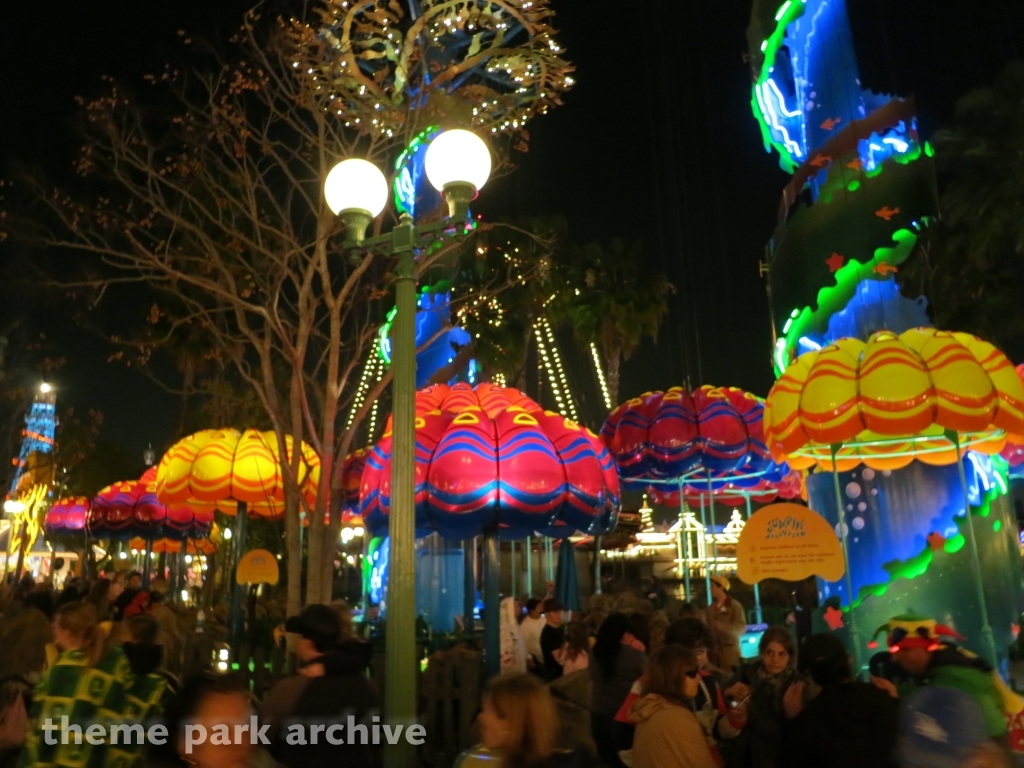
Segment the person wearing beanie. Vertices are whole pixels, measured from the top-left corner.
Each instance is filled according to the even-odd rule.
[[[776,765],[783,768],[896,768],[899,700],[872,684],[854,680],[850,657],[844,644],[834,635],[822,633],[809,636],[798,652],[798,670],[809,677],[812,685],[820,691],[805,706],[796,692],[789,699],[796,714],[784,724],[781,743]],[[793,685],[802,688],[806,685],[801,682]]]

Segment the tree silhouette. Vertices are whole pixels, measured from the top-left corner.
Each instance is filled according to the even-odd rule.
[[[971,91],[958,102],[952,125],[937,132],[933,139],[940,187],[940,219],[931,226],[915,258],[909,260],[898,276],[907,294],[923,293],[928,297],[937,327],[971,332],[996,344],[1017,361],[1024,357],[1024,303],[1020,299],[1020,286],[1024,285],[1024,62],[1009,66],[991,86]]]
[[[572,246],[553,265],[557,294],[551,303],[552,316],[558,321],[571,324],[580,343],[597,345],[607,365],[607,383],[611,402],[617,405],[621,362],[629,359],[644,337],[655,338],[668,309],[667,296],[674,289],[663,274],[646,269],[642,263],[642,245],[639,241],[628,243],[618,237],[605,246],[594,243]]]

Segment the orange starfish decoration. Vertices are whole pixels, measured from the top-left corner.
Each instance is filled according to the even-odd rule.
[[[829,628],[833,631],[844,627],[843,618],[843,612],[831,606],[829,606],[826,610],[823,617]]]

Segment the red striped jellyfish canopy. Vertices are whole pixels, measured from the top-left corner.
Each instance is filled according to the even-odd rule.
[[[679,387],[648,393],[623,403],[610,414],[601,429],[601,439],[612,455],[622,477],[624,489],[650,490],[663,501],[678,500],[679,482],[688,498],[708,494],[710,485],[712,495],[731,493],[739,497],[746,493],[762,499],[773,496],[781,485],[792,487],[794,481],[787,466],[773,461],[766,446],[762,426],[764,401],[754,395],[736,388],[714,387],[705,385],[691,393]]]
[[[451,386],[439,383],[416,393],[415,501],[417,535],[438,531],[443,538],[462,539],[477,535],[496,524],[503,538],[521,538],[559,524],[571,532],[601,534],[614,525],[620,495],[618,477],[610,454],[595,435],[562,415],[545,410],[517,389],[487,384],[472,386],[462,383]],[[372,534],[381,535],[386,531],[391,499],[391,419],[381,440],[368,455],[362,477],[359,510]]]

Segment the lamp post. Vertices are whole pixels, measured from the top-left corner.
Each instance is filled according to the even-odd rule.
[[[366,229],[387,204],[388,186],[384,174],[371,163],[361,159],[346,159],[329,171],[324,190],[327,206],[344,221],[347,229],[346,249],[364,249],[397,257],[396,274],[396,314],[393,326],[393,347],[392,494],[389,521],[390,553],[386,625],[385,720],[391,725],[411,725],[417,716],[415,615],[415,524],[414,501],[415,463],[415,373],[416,251],[440,238],[466,235],[465,219],[469,204],[490,175],[491,161],[487,145],[472,132],[456,129],[440,133],[427,148],[424,165],[429,182],[442,193],[449,206],[449,217],[442,222],[416,227],[408,214],[402,214],[396,227],[389,233],[366,239]],[[385,748],[385,768],[412,768],[416,763],[415,748],[402,738],[398,744]]]

